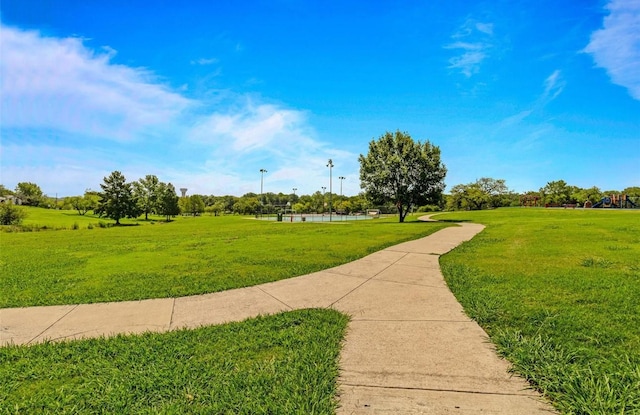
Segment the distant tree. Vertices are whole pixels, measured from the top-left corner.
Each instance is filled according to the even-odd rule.
[[[8,189],[3,185],[0,184],[0,197],[8,195],[14,195],[14,192],[9,189]]]
[[[112,219],[116,221],[116,225],[120,225],[120,219],[125,218],[134,218],[139,216],[140,212],[137,207],[135,199],[132,192],[131,184],[126,182],[124,175],[118,171],[114,171],[109,176],[104,178],[104,183],[100,185],[102,189],[100,196],[99,205],[97,209],[97,213],[104,216]]]
[[[636,186],[632,186],[634,187],[628,187],[624,189],[623,188],[622,194],[625,194],[630,197],[640,197],[640,187]]]
[[[577,203],[581,204],[587,201],[594,203],[598,201],[602,198],[602,191],[597,187],[594,186],[586,189],[577,187],[572,187],[572,191],[570,196],[573,203]]]
[[[539,190],[544,199],[544,203],[557,204],[562,204],[570,201],[571,197],[571,193],[572,189],[567,184],[564,180],[555,181],[549,182],[544,187]]]
[[[145,220],[148,220],[149,213],[155,212],[158,204],[158,187],[160,182],[155,175],[146,175],[146,176],[133,183],[133,193],[136,199],[139,208],[145,215]]]
[[[4,203],[0,203],[0,225],[19,225],[22,221],[27,215],[26,210],[20,207],[16,206],[11,202]]]
[[[399,215],[399,222],[403,222],[406,216],[412,207],[434,202],[440,199],[444,186],[444,179],[447,171],[441,160],[439,147],[432,145],[428,140],[424,143],[414,141],[409,134],[397,131],[393,133],[387,132],[378,139],[370,142],[368,155],[359,155],[361,187],[366,191],[368,197],[376,204],[392,203],[397,207]]]
[[[21,182],[17,184],[15,191],[16,195],[21,199],[23,205],[35,206],[39,206],[43,200],[44,196],[42,191],[38,185],[34,183],[28,182]]]
[[[77,210],[79,215],[84,215],[89,211],[97,209],[99,205],[100,200],[99,196],[92,192],[87,192],[83,197],[77,196],[68,198],[67,202],[73,207],[73,209]]]
[[[165,216],[168,223],[173,216],[180,214],[180,208],[178,203],[180,198],[177,195],[174,186],[170,183],[167,184],[160,182],[157,189],[158,198],[157,209],[157,214]]]
[[[209,210],[214,216],[218,216],[222,213],[224,212],[224,204],[222,200],[218,200],[220,201],[216,201],[213,205],[208,206]]]
[[[503,179],[496,179],[483,177],[472,183],[466,184],[460,184],[452,187],[450,193],[447,198],[447,208],[453,210],[467,209],[472,210],[480,210],[486,208],[494,208],[508,205],[511,203],[509,197],[510,193]]]
[[[245,215],[248,214],[252,214],[258,212],[259,208],[261,207],[259,199],[260,198],[255,196],[251,197],[244,195],[235,202],[233,206],[233,212],[239,214]]]

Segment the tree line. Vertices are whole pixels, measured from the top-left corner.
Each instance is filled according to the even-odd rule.
[[[477,210],[503,207],[527,205],[536,206],[545,206],[582,205],[588,201],[593,204],[605,197],[617,194],[624,194],[632,198],[640,198],[640,187],[636,186],[630,187],[620,190],[602,190],[595,186],[584,188],[567,184],[564,180],[551,181],[536,191],[532,190],[522,193],[518,193],[509,189],[504,179],[482,178],[470,183],[453,186],[450,192],[445,198],[446,202],[443,208],[447,210]]]
[[[584,188],[569,185],[563,180],[551,181],[538,190],[520,194],[509,189],[504,179],[481,178],[471,183],[454,185],[448,194],[444,194],[446,169],[440,158],[440,148],[427,141],[415,141],[407,132],[387,132],[370,142],[368,154],[359,156],[361,192],[353,197],[317,191],[310,195],[275,193],[270,192],[262,194],[248,193],[239,197],[234,196],[194,195],[179,198],[173,184],[161,182],[155,175],[148,175],[134,182],[127,182],[121,172],[115,171],[105,178],[99,192],[87,190],[84,195],[53,200],[45,195],[37,184],[29,182],[18,183],[14,193],[0,184],[0,197],[15,196],[25,205],[77,210],[80,216],[92,211],[97,215],[112,218],[118,225],[121,218],[137,218],[144,214],[146,220],[150,214],[165,216],[167,221],[179,214],[196,216],[207,212],[213,215],[228,214],[253,214],[282,212],[309,213],[325,213],[350,214],[375,209],[385,213],[396,213],[402,223],[407,214],[414,211],[465,210],[476,210],[520,205],[534,200],[536,205],[582,204],[587,201],[594,203],[611,194],[625,194],[631,197],[640,197],[640,187],[629,187],[620,191],[601,191],[598,187]],[[8,210],[4,202],[1,209]]]

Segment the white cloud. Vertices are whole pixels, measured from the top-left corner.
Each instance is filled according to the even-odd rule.
[[[111,171],[120,170],[130,181],[153,173],[164,181],[200,194],[241,194],[257,190],[259,168],[266,168],[270,172],[265,177],[265,191],[287,191],[296,186],[300,194],[314,191],[328,183],[327,159],[334,158],[335,175],[357,176],[357,157],[353,154],[338,151],[318,140],[305,112],[276,104],[263,102],[260,98],[234,95],[232,91],[221,94],[213,93],[198,101],[186,98],[179,91],[188,90],[188,85],[175,91],[164,85],[148,70],[113,64],[115,51],[107,47],[96,53],[77,38],[47,38],[36,32],[0,26],[2,39],[1,72],[2,135],[3,139],[1,158],[3,184],[10,187],[21,181],[37,182],[45,192],[67,195],[82,194],[86,188],[96,188]],[[357,181],[353,180],[344,191],[357,192]]]
[[[584,51],[591,54],[597,66],[605,69],[610,77],[613,83],[627,88],[633,98],[640,100],[640,0],[611,0],[606,7],[609,11],[609,15],[604,18],[603,28],[592,33],[589,43]]]
[[[306,130],[306,120],[304,114],[299,111],[281,108],[270,104],[253,104],[250,99],[243,107],[237,108],[232,112],[224,113],[215,113],[199,121],[191,133],[191,138],[200,142],[210,142],[225,143],[230,146],[233,151],[244,153],[264,149],[270,150],[282,146],[286,146],[296,143],[310,145],[314,142],[310,137],[310,132]]]
[[[193,65],[209,65],[214,64],[219,62],[220,61],[216,58],[201,58],[194,60],[192,60],[189,62]]]
[[[493,24],[489,23],[482,23],[478,22],[475,26],[477,30],[481,32],[490,35],[494,34],[493,33]]]
[[[454,69],[458,70],[468,78],[480,71],[481,63],[489,56],[489,52],[493,47],[492,41],[493,33],[493,24],[489,23],[476,22],[472,20],[467,20],[451,37],[455,41],[444,46],[447,49],[460,50],[460,54],[449,59],[449,69]]]
[[[25,31],[0,24],[0,36],[3,40],[0,55],[0,84],[3,128],[42,128],[113,139],[129,139],[141,133],[151,133],[178,116],[192,104],[189,100],[158,82],[148,70],[113,64],[111,60],[116,52],[110,48],[102,48],[106,53],[98,54],[87,48],[80,38],[47,38],[34,31]]]
[[[563,90],[565,86],[565,82],[561,77],[561,70],[555,70],[550,76],[545,79],[544,84],[544,91],[539,100],[540,105],[544,105],[549,102],[556,98]]]

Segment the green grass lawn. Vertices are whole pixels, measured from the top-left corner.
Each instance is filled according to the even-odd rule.
[[[495,211],[461,212],[439,215],[439,219],[472,221],[486,224],[487,228],[471,241],[441,258],[441,265],[448,284],[469,315],[483,326],[497,345],[500,352],[512,362],[517,370],[551,398],[559,409],[568,414],[640,414],[640,211],[537,209],[500,209]]]
[[[261,221],[237,216],[182,218],[170,223],[141,221],[145,226],[126,226],[106,228],[81,226],[77,229],[0,233],[2,248],[0,252],[0,282],[2,289],[0,308],[26,306],[82,303],[171,297],[198,294],[254,285],[313,272],[348,262],[394,244],[428,235],[448,225],[415,221],[402,224],[397,223],[397,218],[327,223],[290,223]],[[89,223],[96,220],[69,212],[38,209],[29,209],[29,217],[32,222],[55,229],[84,219]]]
[[[87,413],[142,414],[333,414],[336,406],[336,384],[340,346],[349,319],[334,310],[300,310],[230,324],[170,332],[43,344],[0,348],[0,414],[83,414]]]

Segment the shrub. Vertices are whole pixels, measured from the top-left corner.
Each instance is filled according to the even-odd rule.
[[[4,203],[0,205],[0,225],[19,225],[22,221],[27,215],[26,211],[23,209],[10,203]]]

